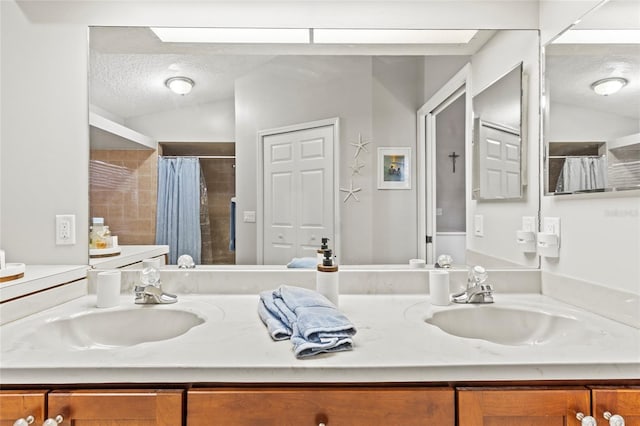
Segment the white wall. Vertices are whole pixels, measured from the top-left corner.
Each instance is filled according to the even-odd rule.
[[[566,196],[543,196],[541,210],[542,216],[559,217],[561,221],[561,242],[560,257],[556,259],[542,258],[541,266],[543,271],[593,283],[609,288],[640,294],[640,200],[640,195],[631,193]],[[640,131],[637,120],[566,104],[552,103],[550,107],[550,119],[547,130],[549,141],[604,141]]]
[[[538,216],[539,182],[539,127],[540,123],[539,110],[539,43],[537,31],[505,31],[497,34],[477,53],[471,59],[472,69],[471,90],[473,97],[523,60],[523,73],[527,76],[526,97],[526,124],[523,135],[527,140],[527,165],[526,176],[528,185],[524,192],[524,199],[504,201],[470,201],[467,218],[467,229],[472,230],[474,215],[484,215],[484,237],[476,237],[471,231],[467,235],[467,249],[489,254],[493,257],[526,266],[538,267],[538,257],[518,252],[516,242],[516,231],[521,228],[522,216]],[[467,177],[467,185],[471,183],[470,173]]]
[[[28,21],[16,4],[10,1],[1,1],[1,13],[1,124],[1,174],[0,185],[1,201],[0,246],[7,251],[7,261],[37,264],[88,264],[88,165],[89,151],[87,85],[87,28],[82,25],[35,25]],[[55,246],[55,214],[76,214],[77,245]]]
[[[236,224],[236,262],[242,264],[256,264],[256,223],[242,223],[243,211],[256,210],[256,190],[258,179],[256,175],[257,145],[256,133],[261,130],[340,116],[340,187],[349,187],[349,165],[354,153],[354,148],[348,144],[356,141],[360,133],[364,139],[372,140],[372,119],[371,115],[372,93],[371,57],[330,57],[308,56],[304,57],[280,57],[250,74],[236,81],[236,183],[238,220]],[[340,205],[342,246],[337,253],[342,263],[370,263],[372,242],[371,227],[373,218],[371,176],[374,158],[371,144],[368,152],[360,155],[360,160],[366,164],[361,176],[354,177],[354,184],[363,188],[358,194],[360,203],[350,199],[348,203]]]
[[[405,264],[412,258],[416,258],[417,230],[416,153],[416,112],[424,102],[421,89],[424,85],[423,57],[378,57],[373,59],[372,68],[373,79],[372,96],[372,110],[373,140],[369,168],[370,178],[369,185],[371,189],[373,201],[371,236],[373,252],[370,263]],[[413,187],[409,190],[377,190],[377,147],[410,147],[412,151],[411,178]],[[355,235],[356,241],[361,236]]]
[[[129,118],[124,121],[127,126],[158,141],[191,142],[233,142],[235,138],[235,107],[233,97],[226,100],[166,111]]]
[[[541,0],[539,6],[539,27],[541,31],[541,41],[542,45],[546,44],[572,25],[586,14],[607,0]]]
[[[635,119],[577,106],[552,102],[549,107],[549,120],[545,125],[545,132],[549,141],[556,142],[583,141],[604,141],[640,132],[640,123]]]

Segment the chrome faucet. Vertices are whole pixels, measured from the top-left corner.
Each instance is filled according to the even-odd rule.
[[[161,287],[159,270],[150,267],[144,269],[141,274],[141,280],[142,284],[134,286],[135,300],[135,304],[171,304],[177,302],[177,296],[175,295],[163,292]]]
[[[469,272],[467,287],[464,291],[452,295],[452,301],[455,303],[465,304],[469,303],[478,304],[486,304],[494,302],[493,295],[493,289],[491,285],[485,283],[488,277],[486,270],[481,266],[473,266]]]

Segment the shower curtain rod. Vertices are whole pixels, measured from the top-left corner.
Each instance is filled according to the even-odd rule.
[[[234,155],[211,155],[207,156],[207,155],[202,156],[192,155],[180,155],[182,156],[174,155],[166,156],[162,155],[161,157],[166,158],[172,158],[191,157],[195,157],[199,159],[234,159],[237,157]]]

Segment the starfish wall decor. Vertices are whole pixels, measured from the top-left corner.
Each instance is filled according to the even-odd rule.
[[[365,164],[360,162],[358,158],[357,157],[349,167],[351,170],[351,174],[352,176],[361,174],[361,170],[365,165]]]
[[[356,193],[362,190],[362,188],[358,187],[359,188],[354,188],[353,181],[352,179],[350,182],[350,187],[348,188],[340,188],[339,190],[342,192],[346,192],[347,194],[343,201],[345,204],[349,198],[352,197],[358,202],[360,201],[356,195]]]
[[[355,147],[356,147],[356,152],[355,150],[354,159],[358,157],[361,151],[367,152],[368,153],[369,152],[366,147],[370,142],[362,139],[362,138],[361,134],[358,134],[358,141],[354,143],[349,144]]]

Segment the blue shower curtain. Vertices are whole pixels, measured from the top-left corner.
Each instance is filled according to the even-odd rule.
[[[176,264],[179,256],[185,254],[190,255],[196,264],[201,264],[200,197],[200,167],[199,160],[194,157],[188,157],[168,158],[160,157],[158,165],[158,188],[156,234],[156,244],[163,245],[169,245],[169,264]]]

